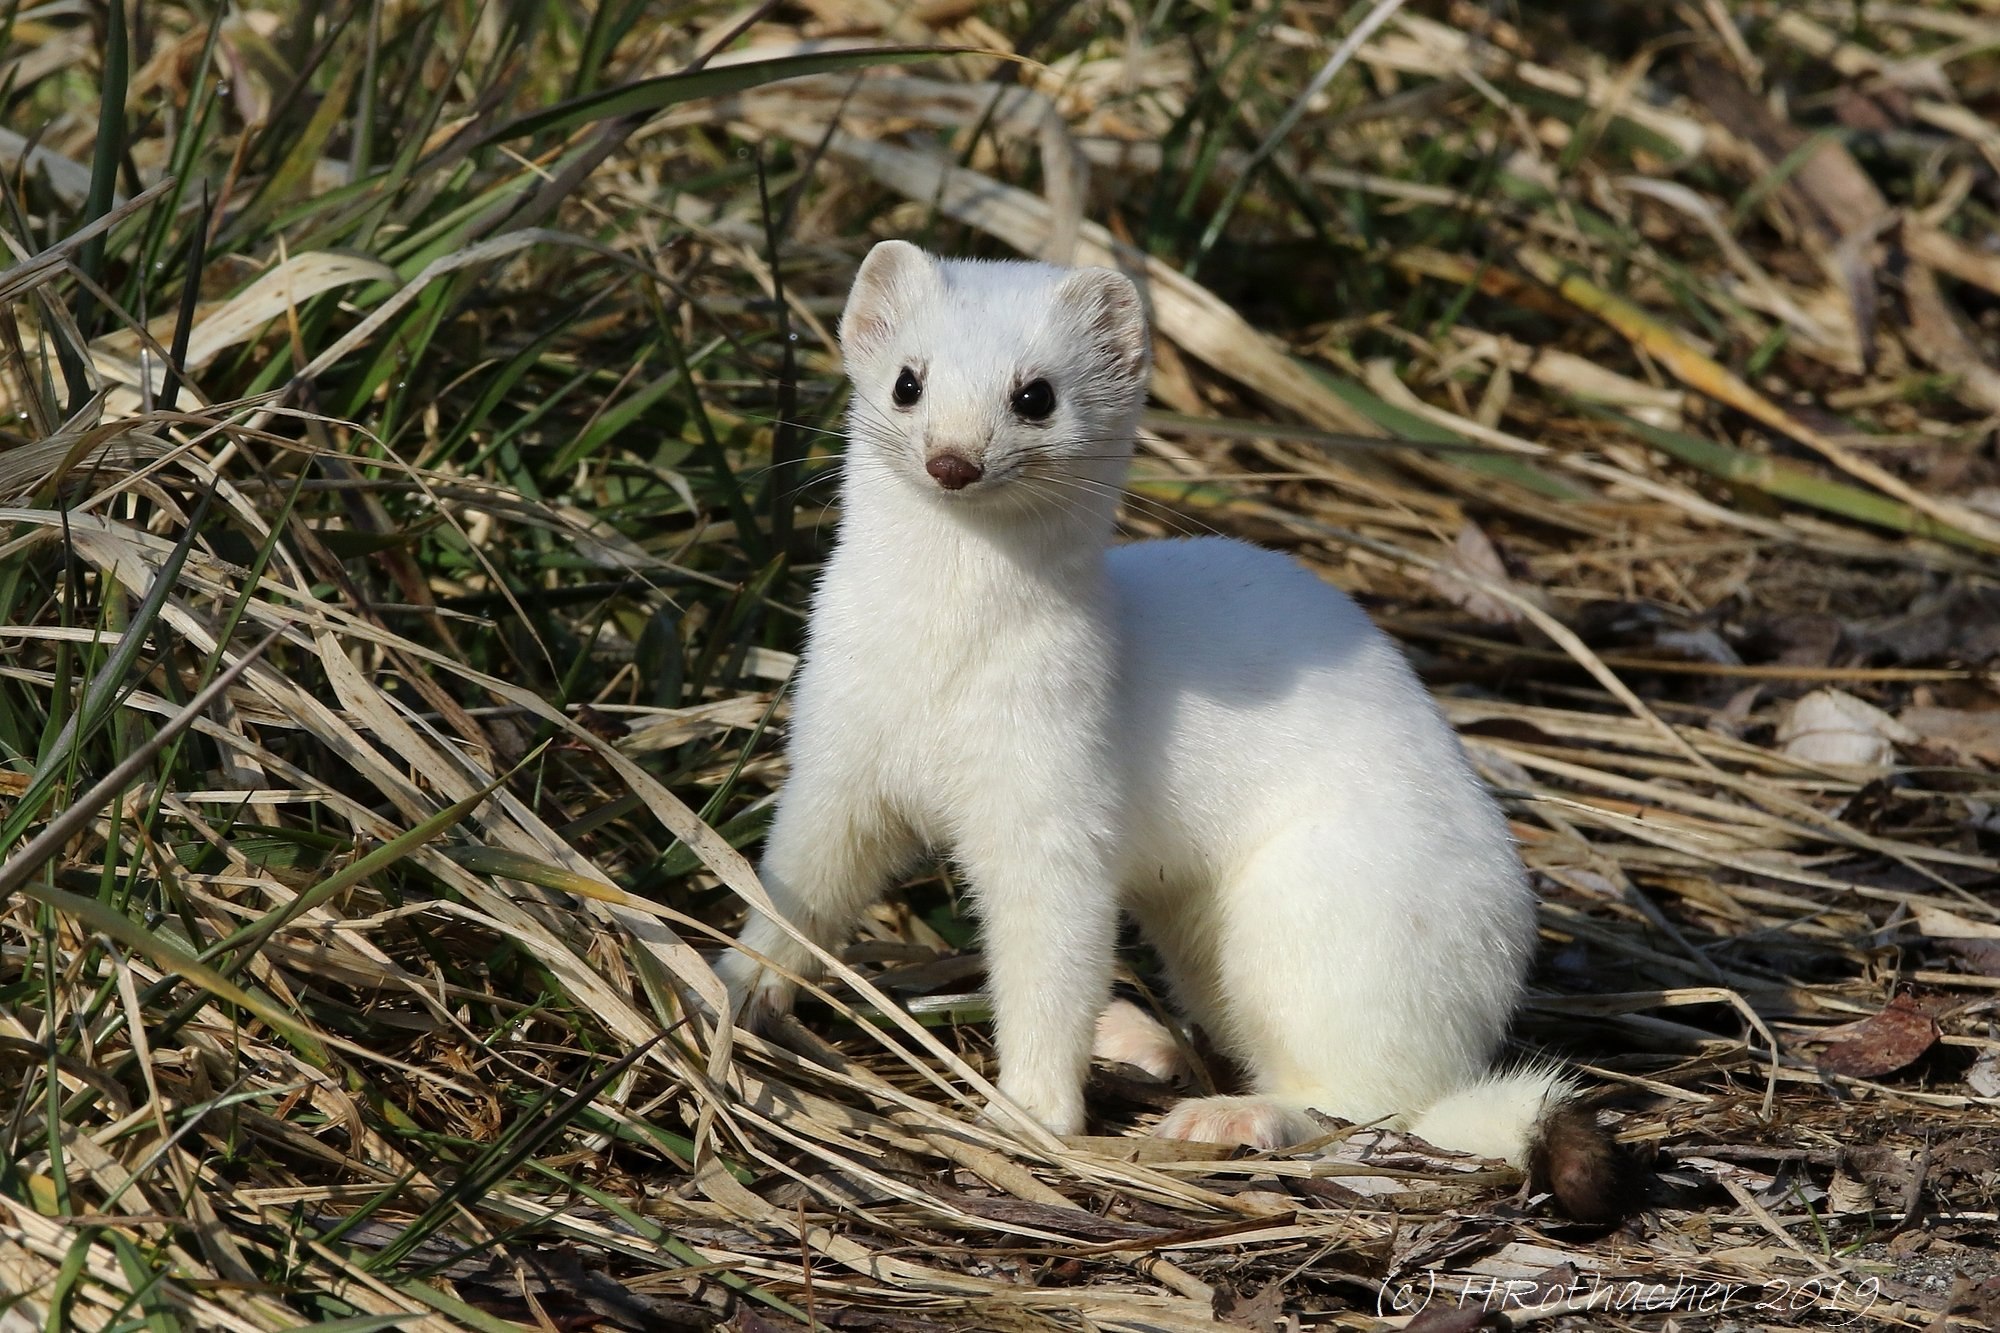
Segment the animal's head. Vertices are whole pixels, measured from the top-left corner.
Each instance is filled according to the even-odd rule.
[[[1064,269],[1037,263],[938,260],[906,242],[886,241],[873,247],[856,276],[840,325],[841,348],[853,389],[850,423],[850,466],[893,473],[895,480],[946,503],[1108,515],[1113,510],[1150,374],[1150,340],[1139,292],[1124,275],[1104,268]]]

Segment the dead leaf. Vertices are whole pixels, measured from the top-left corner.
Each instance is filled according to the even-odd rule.
[[[1507,587],[1524,596],[1531,595],[1510,580],[1503,557],[1491,539],[1474,523],[1468,521],[1462,525],[1451,549],[1430,574],[1430,586],[1447,600],[1481,621],[1490,624],[1516,624],[1522,617],[1516,607],[1480,588],[1481,581]]]
[[[1892,115],[1882,99],[1873,98],[1853,88],[1842,88],[1837,94],[1833,109],[1838,120],[1848,128],[1875,133],[1881,133],[1902,127],[1899,118]]]
[[[1965,973],[2000,978],[2000,940],[1982,939],[1946,939],[1939,942],[1941,948]]]
[[[1936,1021],[1906,996],[1898,996],[1882,1011],[1871,1018],[1837,1028],[1823,1035],[1842,1034],[1819,1058],[1819,1068],[1825,1072],[1859,1078],[1875,1078],[1906,1067],[1928,1051],[1941,1035]]]
[[[1911,741],[1913,736],[1886,712],[1840,690],[1821,689],[1796,701],[1777,733],[1782,752],[1789,757],[1811,763],[1884,768],[1895,761],[1894,743]]]
[[[1953,1283],[1947,1298],[1947,1314],[1965,1316],[1976,1326],[1994,1327],[2000,1320],[2000,1278],[1990,1277],[1975,1279],[1963,1272],[1954,1273]],[[1936,1323],[1947,1326],[1956,1321],[1942,1317]]]
[[[1249,1296],[1218,1289],[1215,1299],[1215,1316],[1223,1323],[1262,1330],[1266,1333],[1285,1319],[1283,1282],[1274,1282]]]
[[[1979,711],[1951,708],[1918,706],[1905,709],[1896,720],[1920,739],[1949,751],[1962,761],[1992,768],[2000,768],[2000,711]]]
[[[1979,665],[2000,656],[2000,593],[1984,589],[1955,588],[1938,594],[1921,597],[1904,613],[1848,626],[1849,638],[1858,650],[1874,659],[1904,665],[1933,662]]]
[[[1764,631],[1773,662],[1786,665],[1820,667],[1831,665],[1840,646],[1843,630],[1841,622],[1833,616],[1815,613],[1797,613],[1776,618]]]
[[[2000,976],[2000,925],[1972,920],[1936,906],[1920,904],[1913,908],[1918,927],[1924,935],[1937,943],[1942,951],[1958,963],[1962,970],[1979,975]]]
[[[1828,274],[1849,295],[1861,355],[1868,356],[1878,278],[1877,237],[1894,219],[1888,203],[1875,183],[1839,141],[1824,136],[1814,141],[1796,126],[1781,120],[1736,76],[1718,63],[1694,62],[1688,66],[1697,95],[1760,163],[1763,172],[1774,172],[1795,153],[1800,157],[1774,192],[1801,224],[1801,240]],[[1967,404],[1989,412],[2000,406],[2000,377],[1962,326],[1931,270],[1913,261],[1899,275],[1906,318],[1898,333],[1914,354],[1954,378],[1953,391]]]
[[[1965,1082],[1975,1094],[1983,1097],[2000,1098],[2000,1049],[1989,1048],[1982,1053],[1966,1071]]]

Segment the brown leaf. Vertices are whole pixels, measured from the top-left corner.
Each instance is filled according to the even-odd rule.
[[[1896,98],[1901,103],[1893,115],[1887,98],[1872,97],[1851,87],[1837,90],[1833,108],[1837,119],[1848,128],[1878,133],[1898,128],[1908,115],[1907,98]]]
[[[1984,589],[1959,588],[1919,599],[1904,613],[1849,627],[1849,635],[1858,651],[1880,660],[1901,665],[1934,662],[1980,665],[2000,655],[2000,595]]]
[[[1954,1275],[1953,1284],[1947,1299],[1947,1309],[1950,1314],[1971,1316],[1991,1327],[2000,1320],[2000,1278],[1988,1277],[1976,1280],[1962,1272]]]
[[[1950,708],[1917,706],[1905,709],[1898,717],[1899,722],[1922,739],[1952,752],[1962,761],[2000,769],[2000,711],[1980,711]]]
[[[1450,552],[1433,570],[1429,580],[1432,587],[1450,602],[1481,621],[1491,624],[1515,624],[1522,618],[1518,608],[1484,590],[1475,580],[1508,588],[1525,596],[1531,595],[1512,583],[1501,553],[1489,537],[1474,523],[1467,521],[1462,526]]]
[[[1825,667],[1832,664],[1842,638],[1842,623],[1830,615],[1814,613],[1799,613],[1776,618],[1765,630],[1763,637],[1769,641],[1766,645],[1776,663],[1795,666]]]
[[[1828,1047],[1818,1060],[1821,1071],[1859,1078],[1873,1078],[1902,1069],[1924,1054],[1941,1036],[1937,1022],[1906,996],[1898,996],[1882,1011],[1871,1018],[1834,1030],[1845,1035]]]
[[[1247,1296],[1219,1289],[1215,1298],[1215,1314],[1222,1323],[1268,1331],[1285,1319],[1283,1282],[1274,1282]]]
[[[1971,974],[1992,977],[2000,977],[2000,940],[1952,938],[1938,941],[1941,950],[1958,964],[1961,970]]]
[[[1937,942],[1964,973],[1971,973],[1976,977],[2000,977],[2000,942],[1993,939],[1945,939]]]

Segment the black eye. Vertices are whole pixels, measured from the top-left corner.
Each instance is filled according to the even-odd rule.
[[[1012,394],[1011,409],[1019,416],[1028,420],[1041,420],[1047,418],[1055,409],[1055,392],[1046,380],[1038,379],[1021,386]]]
[[[900,371],[893,389],[893,400],[899,407],[908,407],[914,405],[921,398],[923,390],[922,382],[910,368],[904,367]]]

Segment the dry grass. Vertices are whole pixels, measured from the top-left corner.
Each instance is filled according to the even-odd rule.
[[[2000,955],[1999,463],[2000,4],[1604,4],[1549,17],[1457,2],[1405,4],[1294,107],[1366,7],[889,6],[830,0],[756,10],[606,1],[598,14],[556,6],[142,8],[10,7],[0,28],[8,262],[0,274],[0,1073],[0,1329],[1099,1328],[1471,1326],[1479,1305],[1582,1327],[1989,1327],[1999,1315]],[[1162,354],[1127,526],[1134,535],[1216,528],[1286,548],[1358,597],[1407,643],[1509,807],[1544,896],[1545,954],[1520,1042],[1579,1060],[1658,1183],[1643,1215],[1608,1234],[1561,1225],[1504,1170],[1349,1130],[1309,1158],[1226,1159],[1135,1135],[1167,1090],[1101,1070],[1102,1137],[1020,1144],[974,1121],[991,1064],[970,926],[943,878],[908,885],[778,1042],[717,1039],[686,999],[716,992],[704,958],[758,892],[746,859],[781,771],[782,688],[822,543],[840,394],[829,328],[856,258],[883,234],[958,252],[1116,262],[1147,277]],[[890,63],[887,43],[1013,51]]]

